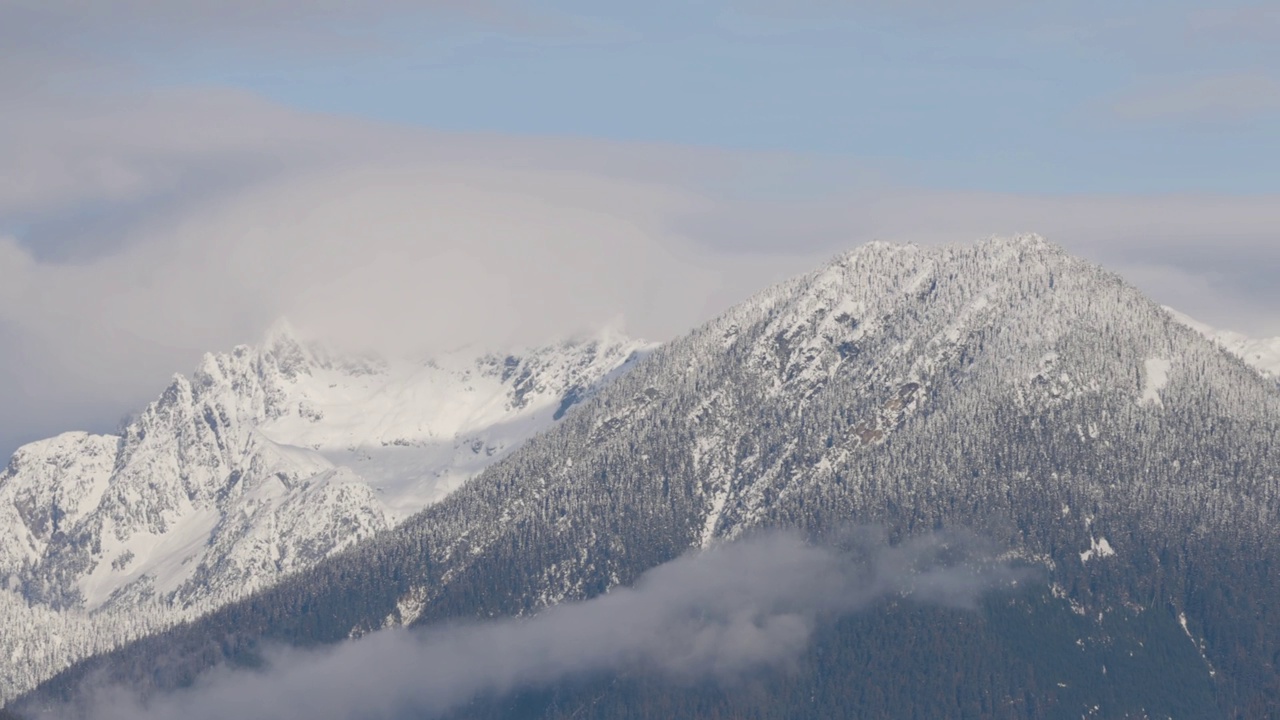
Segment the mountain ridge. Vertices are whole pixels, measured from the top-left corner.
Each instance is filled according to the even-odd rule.
[[[1275,595],[1278,580],[1248,558],[1271,556],[1279,546],[1280,389],[1146,298],[1123,280],[1032,235],[947,247],[866,246],[762,293],[653,353],[558,424],[400,527],[192,626],[163,633],[73,669],[44,687],[49,696],[67,695],[86,673],[103,672],[134,687],[164,690],[217,660],[241,663],[265,643],[331,643],[391,626],[525,614],[558,602],[593,597],[685,552],[771,526],[824,536],[851,522],[883,525],[892,539],[949,524],[970,527],[1044,570],[1046,585],[998,611],[1001,625],[1062,627],[1051,655],[1026,638],[986,633],[977,644],[1015,655],[1029,664],[993,666],[988,680],[957,678],[924,715],[950,714],[959,698],[1005,697],[1019,686],[1061,717],[1076,717],[1094,707],[1111,716],[1164,713],[1177,705],[1256,714],[1280,688],[1269,660],[1280,648],[1262,629],[1280,618],[1259,599]],[[947,647],[935,660],[965,667],[968,646],[934,614],[915,630]],[[1159,674],[1160,660],[1149,647],[1177,653],[1177,672]],[[893,634],[905,617],[875,625],[900,645],[916,636]],[[1083,663],[1096,669],[1086,676],[1069,669]],[[865,681],[890,686],[890,676]]]
[[[1175,309],[1166,306],[1165,309],[1171,313],[1175,319],[1200,333],[1263,374],[1280,382],[1280,337],[1272,338],[1256,338],[1230,330],[1219,330],[1197,320]]]
[[[0,576],[6,580],[1,604],[26,621],[0,679],[0,697],[23,688],[22,653],[31,653],[32,664],[55,667],[77,652],[66,647],[84,641],[95,651],[140,632],[199,615],[392,527],[412,512],[442,498],[474,474],[561,418],[566,409],[625,371],[652,346],[612,333],[503,355],[454,353],[419,361],[336,355],[317,344],[303,344],[285,324],[278,324],[259,347],[241,345],[227,353],[207,353],[190,377],[176,374],[162,394],[125,424],[118,436],[70,432],[20,447],[0,476]],[[55,624],[39,608],[66,615]],[[55,637],[53,646],[40,638],[42,627]]]

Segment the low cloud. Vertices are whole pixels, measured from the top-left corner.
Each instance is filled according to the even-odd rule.
[[[898,597],[921,603],[963,608],[975,607],[983,593],[1015,585],[1028,574],[994,559],[986,544],[961,533],[932,533],[890,547],[878,533],[859,530],[837,548],[820,548],[788,535],[772,534],[733,543],[671,561],[643,575],[633,587],[616,589],[594,600],[554,607],[532,617],[425,631],[388,630],[320,652],[279,651],[272,654],[264,671],[216,671],[203,678],[193,688],[141,702],[118,690],[97,692],[78,710],[60,707],[47,715],[60,720],[195,720],[248,717],[276,720],[326,720],[435,716],[484,695],[553,684],[561,680],[620,671],[655,672],[680,681],[732,682],[750,672],[791,667],[805,651],[819,621],[865,609],[884,598]]]

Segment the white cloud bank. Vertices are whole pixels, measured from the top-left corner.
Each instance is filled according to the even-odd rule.
[[[200,352],[255,340],[271,322],[285,315],[303,330],[349,346],[405,351],[546,341],[623,317],[626,331],[654,339],[667,339],[771,282],[808,268],[830,254],[872,239],[930,243],[1033,230],[1125,273],[1162,301],[1213,324],[1258,333],[1280,333],[1280,294],[1265,268],[1280,266],[1280,199],[1269,197],[1041,197],[823,185],[823,167],[806,159],[594,141],[450,134],[300,113],[234,91],[183,91],[124,98],[33,103],[0,117],[0,262],[0,446],[73,428],[103,429],[154,395],[172,373],[192,367]],[[817,188],[813,193],[766,193],[767,177]]]
[[[238,93],[182,93],[80,108],[80,113],[46,105],[1,119],[0,221],[11,229],[0,241],[0,374],[0,434],[5,440],[89,424],[100,427],[153,394],[168,375],[193,364],[198,352],[252,340],[275,319],[285,315],[304,331],[361,348],[420,353],[468,344],[496,345],[545,341],[623,317],[630,332],[660,338],[691,325],[762,282],[774,269],[740,253],[709,251],[674,232],[672,219],[705,207],[708,201],[669,178],[687,180],[724,162],[713,154],[554,140],[526,140],[417,131],[295,113]]]

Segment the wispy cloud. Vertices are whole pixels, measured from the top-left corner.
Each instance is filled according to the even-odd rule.
[[[745,673],[788,666],[801,656],[820,620],[861,610],[886,597],[905,597],[915,602],[972,609],[983,593],[1012,586],[1031,575],[994,559],[989,546],[966,533],[940,533],[921,536],[890,547],[878,533],[861,530],[838,549],[808,545],[789,535],[770,534],[683,557],[648,572],[631,588],[619,588],[591,601],[554,607],[528,619],[502,621],[421,632],[385,631],[321,652],[280,651],[271,655],[265,671],[219,671],[201,679],[194,688],[140,702],[121,689],[92,692],[78,708],[54,709],[53,717],[98,720],[194,720],[248,717],[277,720],[337,720],[351,718],[432,717],[483,695],[552,684],[564,679],[620,671],[654,672],[686,681],[732,681]]]

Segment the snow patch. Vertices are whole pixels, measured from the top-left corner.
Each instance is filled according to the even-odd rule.
[[[1144,385],[1139,404],[1163,407],[1163,402],[1160,393],[1167,385],[1169,380],[1169,373],[1172,367],[1172,362],[1164,358],[1153,357],[1146,360],[1144,364]]]
[[[1185,612],[1180,612],[1178,618],[1179,623],[1184,632],[1202,658],[1206,665],[1210,677],[1216,676],[1216,670],[1209,660],[1204,647],[1204,642],[1195,638],[1189,628]]]
[[[710,496],[708,500],[708,509],[699,538],[699,547],[706,548],[712,544],[729,496],[729,481],[713,454],[721,448],[718,442],[700,437],[695,443],[693,460],[696,472],[707,466],[711,471],[707,479],[710,486]]]
[[[1091,559],[1096,558],[1100,559],[1115,556],[1116,553],[1106,538],[1101,536],[1095,539],[1091,537],[1091,545],[1090,549],[1080,553],[1082,563],[1086,563]]]

